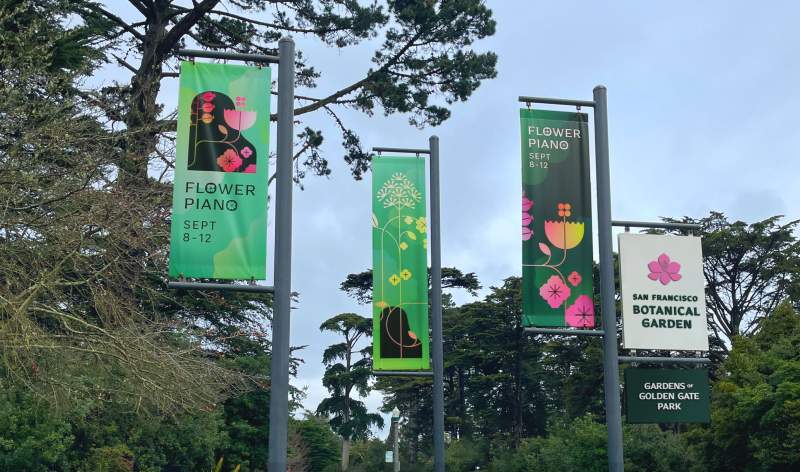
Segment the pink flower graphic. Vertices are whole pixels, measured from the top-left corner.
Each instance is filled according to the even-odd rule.
[[[207,102],[202,105],[202,110],[206,113],[210,113],[215,107],[213,103]]]
[[[588,328],[594,327],[594,305],[592,299],[586,295],[580,295],[572,305],[567,308],[565,318],[566,324],[571,327]]]
[[[526,212],[522,212],[522,226],[526,226],[530,225],[533,219],[533,218],[530,214]]]
[[[532,231],[530,228],[523,226],[522,229],[522,240],[525,241],[529,240],[532,236]]]
[[[581,275],[576,271],[573,271],[567,278],[570,283],[574,286],[576,287],[581,283],[582,279]]]
[[[257,112],[251,111],[230,110],[226,109],[223,116],[226,123],[232,128],[241,131],[249,128],[256,122]]]
[[[524,192],[523,191],[522,202],[522,211],[524,212],[528,212],[526,211],[530,210],[533,205],[533,201],[527,198]]]
[[[216,94],[210,91],[207,91],[202,95],[202,99],[207,102],[209,102],[213,101],[216,96]]]
[[[540,296],[547,301],[551,308],[559,308],[569,297],[571,292],[569,287],[563,283],[560,277],[554,275],[549,278],[545,284],[540,287]]]
[[[652,261],[648,264],[648,268],[650,271],[648,278],[654,281],[660,281],[661,284],[667,286],[671,281],[679,281],[682,277],[679,273],[681,266],[679,263],[670,261],[669,257],[666,253],[662,253],[656,261]]]
[[[249,146],[245,146],[240,152],[240,153],[244,158],[248,158],[252,155],[252,151]]]
[[[221,155],[217,158],[217,164],[226,172],[232,172],[238,169],[241,165],[242,161],[237,152],[231,149],[228,149]]]
[[[256,173],[256,164],[250,164],[245,168],[243,172],[246,173]]]
[[[529,227],[533,220],[533,218],[528,212],[533,205],[533,201],[526,197],[523,190],[522,201],[522,240],[525,241],[529,240],[532,236],[533,232]]]

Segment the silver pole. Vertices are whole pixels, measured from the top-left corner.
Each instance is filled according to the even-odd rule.
[[[269,424],[269,457],[268,468],[270,472],[285,472],[287,465],[287,449],[288,407],[291,288],[292,197],[293,125],[294,111],[294,41],[287,36],[279,40],[278,102],[276,185],[276,213],[275,222],[276,232],[274,274],[274,302],[273,307],[271,377]]]
[[[438,136],[432,136],[429,141],[430,149],[430,193],[431,217],[430,226],[431,249],[432,319],[432,356],[434,376],[433,381],[433,419],[434,453],[434,472],[444,472],[444,409],[443,386],[443,351],[442,318],[441,256],[440,231],[440,197],[439,174],[439,140]]]
[[[601,84],[593,89],[597,186],[598,227],[600,280],[601,284],[601,307],[604,335],[604,388],[608,437],[608,464],[610,472],[623,472],[623,457],[618,352],[616,321],[611,209],[607,107],[607,89]]]

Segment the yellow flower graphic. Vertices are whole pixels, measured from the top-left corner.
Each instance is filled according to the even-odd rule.
[[[414,221],[413,217],[409,216],[407,216],[404,218],[404,222],[407,224],[412,224]]]
[[[427,228],[426,221],[425,217],[418,217],[416,221],[416,227],[417,231],[421,233],[425,233]]]
[[[401,281],[400,276],[399,278],[397,274],[393,274],[388,279],[391,284],[395,286]]]
[[[408,280],[412,277],[412,273],[407,269],[403,269],[400,273],[400,277],[404,280]]]
[[[389,305],[384,301],[379,301],[375,303],[376,306],[381,309],[385,308]]]
[[[401,242],[399,246],[401,250],[406,250],[408,248],[408,244],[405,242]]]

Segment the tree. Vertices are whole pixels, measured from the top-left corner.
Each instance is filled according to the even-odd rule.
[[[336,436],[325,419],[307,413],[303,420],[290,420],[290,437],[298,436],[302,442],[305,456],[304,464],[308,467],[308,471],[332,472],[336,470],[336,466],[340,459],[338,450],[339,446]]]
[[[186,8],[170,0],[129,0],[141,17],[124,19],[111,8],[88,0],[77,1],[77,11],[88,21],[103,25],[106,31],[99,37],[109,62],[115,62],[131,73],[131,81],[87,94],[105,107],[110,119],[121,122],[127,129],[120,169],[124,183],[146,182],[150,159],[160,160],[166,156],[158,147],[161,133],[175,131],[175,121],[162,113],[158,98],[162,78],[177,71],[176,50],[189,42],[207,50],[228,50],[247,53],[276,54],[275,44],[281,36],[292,34],[336,48],[348,48],[371,40],[380,45],[372,54],[373,68],[366,70],[361,78],[349,84],[343,84],[317,97],[297,95],[296,118],[317,111],[326,111],[340,129],[347,163],[357,179],[368,169],[369,157],[362,149],[356,133],[345,126],[334,109],[346,107],[371,115],[380,107],[387,113],[408,113],[410,123],[417,126],[437,125],[450,116],[447,105],[467,99],[482,81],[495,76],[496,56],[492,53],[478,53],[471,49],[473,42],[494,34],[495,23],[490,10],[479,0],[453,0],[438,2],[427,0],[400,0],[374,1],[363,6],[357,0],[201,0]],[[304,167],[320,174],[329,174],[327,161],[317,152],[321,141],[319,132],[307,127],[298,135],[304,142],[298,156],[305,154]],[[311,89],[316,86],[322,72],[307,64],[301,50],[297,63],[297,85]]]
[[[703,239],[704,273],[706,281],[707,310],[712,320],[711,326],[716,336],[723,341],[730,341],[738,335],[749,335],[758,330],[761,322],[788,296],[793,295],[800,301],[800,242],[795,234],[800,220],[781,223],[781,216],[775,216],[750,224],[740,221],[731,222],[721,213],[712,211],[709,216],[701,219],[683,218],[679,220],[669,219],[664,221],[699,224],[703,226],[699,233]],[[727,351],[729,347],[723,343],[722,347]]]
[[[372,375],[370,358],[372,346],[368,345],[362,349],[357,349],[358,340],[371,336],[372,328],[372,320],[353,313],[343,313],[326,320],[320,327],[320,331],[329,331],[344,337],[344,341],[330,346],[323,352],[323,363],[328,367],[323,378],[323,384],[329,391],[331,396],[322,400],[317,409],[317,414],[330,416],[330,425],[342,438],[341,470],[347,470],[349,465],[349,453],[352,440],[368,439],[371,426],[383,427],[383,418],[378,414],[368,412],[363,402],[349,397],[354,389],[362,396],[369,395],[369,381]],[[360,354],[360,360],[353,359],[356,353]]]
[[[410,463],[414,464],[421,447],[429,448],[433,425],[427,420],[432,414],[432,379],[415,377],[407,378],[396,378],[384,377],[377,380],[374,388],[384,392],[383,410],[388,412],[395,407],[408,414],[408,422],[402,430],[402,436],[410,441]],[[359,273],[349,274],[339,288],[361,304],[372,303],[372,271],[368,269]],[[456,268],[442,267],[442,289],[462,288],[474,296],[481,287],[475,273],[464,273]],[[443,307],[451,307],[450,294],[443,293]],[[447,337],[448,323],[444,322],[444,336]],[[447,311],[442,316],[447,318]],[[430,286],[430,270],[428,276]]]
[[[690,433],[706,460],[708,471],[753,470],[790,471],[800,467],[800,412],[797,407],[800,403],[800,314],[788,303],[782,303],[772,314],[761,321],[759,331],[750,337],[734,336],[732,349],[721,369],[721,379],[712,386],[711,422],[708,426],[695,428]]]

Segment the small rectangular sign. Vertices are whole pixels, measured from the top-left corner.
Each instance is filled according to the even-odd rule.
[[[705,300],[705,282],[700,238],[691,236],[657,235],[622,233],[619,237],[620,271],[623,330],[623,348],[628,349],[658,349],[704,351],[709,350]]]
[[[373,187],[372,208],[373,268],[373,370],[430,370],[429,352],[427,235],[425,177],[425,160],[414,157],[375,156],[372,161]]]
[[[389,450],[387,451],[385,451],[385,463],[393,463],[393,451]]]
[[[626,419],[628,423],[708,423],[710,419],[710,407],[708,369],[653,369],[628,367],[624,370]]]
[[[269,170],[270,69],[235,65],[185,62],[181,63],[177,136],[171,230],[169,275],[173,278],[185,277],[223,279],[264,280],[266,275],[267,186]]]
[[[586,114],[560,111],[521,109],[520,113],[521,125],[522,203],[522,304],[523,308],[522,321],[523,326],[593,328],[595,324],[595,312],[592,284],[592,225],[588,127]]]

